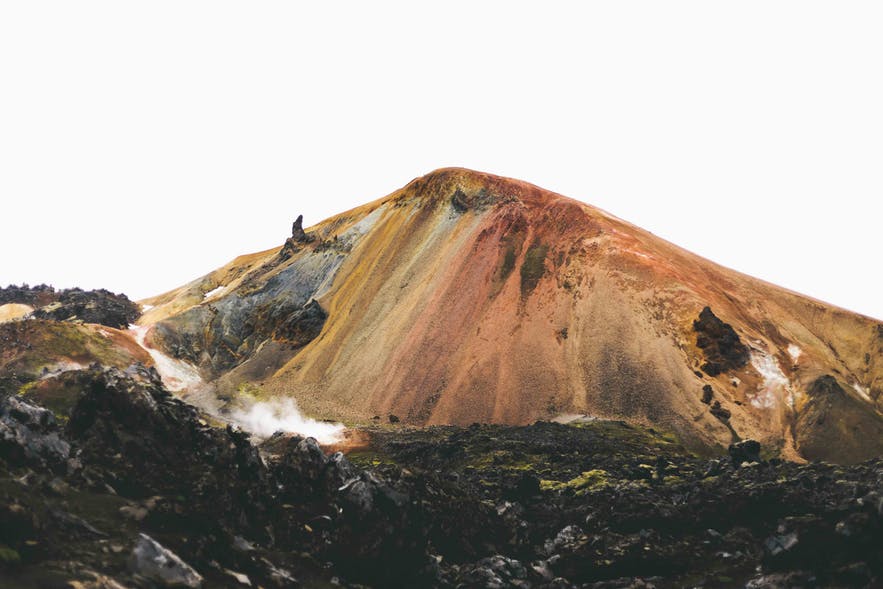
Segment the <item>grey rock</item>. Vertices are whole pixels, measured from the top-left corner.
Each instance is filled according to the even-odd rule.
[[[203,580],[202,576],[173,552],[164,547],[149,536],[142,533],[129,558],[129,567],[135,573],[169,587],[183,587],[198,588],[202,586]]]
[[[54,415],[48,410],[31,405],[14,397],[10,397],[0,401],[0,451],[7,460],[17,465],[48,466],[53,467],[57,470],[64,470],[67,466],[67,461],[70,455],[70,445],[59,437],[56,431],[57,425]]]
[[[567,546],[573,547],[584,533],[582,529],[576,525],[568,525],[559,532],[554,539],[545,540],[544,548],[546,555],[551,555],[555,553],[561,548]]]
[[[798,544],[798,536],[794,531],[786,534],[776,535],[770,537],[765,540],[764,546],[768,553],[775,556],[792,549]]]

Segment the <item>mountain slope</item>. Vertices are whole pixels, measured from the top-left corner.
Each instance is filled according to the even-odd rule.
[[[490,422],[520,424],[572,413],[623,419],[676,432],[691,448],[715,448],[736,437],[752,437],[781,448],[785,456],[855,461],[883,452],[883,364],[883,324],[799,295],[711,263],[600,210],[520,181],[459,169],[444,169],[419,178],[387,197],[321,222],[304,233],[298,222],[284,247],[243,257],[175,291],[151,299],[141,324],[154,326],[149,337],[152,344],[196,364],[226,398],[249,382],[266,395],[293,395],[308,413],[356,422],[391,413],[414,424]],[[835,448],[824,442],[831,422],[841,423]]]

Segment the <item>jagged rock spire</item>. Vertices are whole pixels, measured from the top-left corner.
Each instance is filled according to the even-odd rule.
[[[292,226],[292,239],[297,242],[303,243],[309,241],[304,231],[302,226],[303,220],[303,215],[298,215]]]

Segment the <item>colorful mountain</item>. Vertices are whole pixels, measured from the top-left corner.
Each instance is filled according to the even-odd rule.
[[[596,208],[523,182],[463,169],[442,169],[417,179],[388,196],[303,229],[298,218],[289,239],[279,248],[244,256],[176,290],[142,302],[148,343],[197,367],[223,400],[245,391],[263,397],[294,397],[307,414],[359,424],[390,416],[415,425],[485,422],[516,425],[551,419],[613,418],[675,433],[690,449],[716,451],[738,438],[755,438],[785,457],[855,462],[883,452],[883,323],[789,291],[713,263]],[[716,223],[726,230],[726,219],[696,210],[696,223]]]

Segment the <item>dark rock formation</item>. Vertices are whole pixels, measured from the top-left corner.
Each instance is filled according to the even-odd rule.
[[[291,239],[296,242],[301,243],[305,243],[309,241],[308,237],[304,231],[302,226],[303,220],[303,215],[298,215],[298,216],[292,225],[292,234]]]
[[[303,220],[303,216],[299,215],[292,225],[292,236],[287,239],[280,253],[281,259],[287,259],[302,248],[304,244],[311,243],[315,238],[306,234],[302,226]]]
[[[738,468],[744,463],[761,462],[760,453],[761,447],[760,443],[754,440],[744,440],[730,445],[728,451],[734,466]]]
[[[119,329],[124,329],[130,324],[135,322],[141,314],[137,305],[122,294],[115,294],[103,289],[92,291],[85,291],[78,289],[71,289],[61,292],[58,301],[58,306],[52,305],[35,310],[33,315],[38,318],[61,320],[77,320],[87,323],[96,323]]]
[[[199,318],[183,315],[173,320],[156,323],[151,344],[157,345],[175,357],[182,358],[207,370],[210,375],[217,375],[231,369],[252,355],[264,342],[271,341],[285,345],[287,353],[280,355],[272,369],[274,370],[283,364],[300,348],[318,336],[328,316],[317,301],[311,299],[302,304],[291,292],[283,290],[278,294],[259,292],[242,299],[235,295],[213,305],[194,308],[191,313]],[[213,312],[218,306],[226,309],[223,314]]]
[[[210,426],[195,409],[165,392],[154,371],[136,367],[126,372],[94,369],[80,372],[82,387],[63,431],[39,407],[4,404],[2,424],[28,428],[36,438],[56,436],[71,447],[64,470],[53,470],[40,460],[10,461],[9,444],[0,453],[0,586],[28,586],[151,587],[168,582],[205,587],[373,586],[378,587],[571,587],[786,586],[790,583],[858,587],[878,587],[883,576],[883,460],[850,467],[771,461],[760,465],[757,442],[745,441],[731,447],[731,458],[699,459],[668,436],[615,422],[595,421],[573,426],[541,422],[525,427],[489,426],[416,428],[380,426],[360,432],[367,444],[346,457],[339,453],[328,455],[310,438],[278,433],[258,447],[237,429]],[[17,437],[10,444],[30,444]]]
[[[270,306],[267,310],[267,322],[261,322],[261,325],[268,325],[273,327],[272,334],[273,339],[285,342],[298,347],[305,345],[318,336],[328,315],[314,299],[301,308],[287,312],[286,306]]]
[[[16,466],[28,466],[62,472],[66,469],[70,451],[70,445],[60,438],[56,419],[51,411],[26,403],[13,396],[0,400],[0,455],[9,464]]]
[[[0,304],[13,303],[26,304],[36,308],[32,316],[37,318],[63,321],[70,320],[100,324],[120,329],[136,321],[140,314],[140,310],[137,304],[128,299],[126,295],[113,293],[104,289],[85,291],[78,288],[67,289],[56,291],[52,286],[40,285],[35,287],[11,285],[5,288],[0,288]]]
[[[701,402],[705,404],[710,404],[713,397],[713,389],[711,385],[707,384],[702,387],[702,393]]]
[[[727,408],[722,407],[719,401],[714,401],[714,402],[709,411],[713,415],[721,421],[726,422],[730,419],[731,413]]]
[[[693,322],[693,328],[697,333],[697,346],[702,349],[706,361],[701,367],[704,372],[710,376],[716,376],[723,372],[745,366],[750,358],[749,350],[742,342],[732,326],[722,321],[706,306],[701,312],[698,319]]]
[[[28,435],[3,436],[0,467],[0,547],[18,555],[19,564],[9,569],[0,561],[0,586],[19,586],[15,571],[39,569],[46,560],[74,563],[49,569],[60,579],[98,569],[128,586],[148,586],[136,580],[143,576],[167,584],[164,574],[175,572],[177,580],[194,587],[200,574],[209,587],[234,587],[245,574],[253,583],[269,587],[291,586],[296,573],[326,587],[332,576],[317,564],[333,558],[337,573],[384,586],[420,586],[427,563],[425,525],[410,526],[417,520],[407,493],[393,489],[381,478],[354,467],[340,453],[327,458],[312,439],[290,438],[276,441],[282,457],[266,459],[241,430],[208,426],[195,409],[165,392],[155,371],[136,367],[125,373],[114,369],[81,371],[83,387],[62,432],[47,411],[11,400],[4,401],[2,424],[14,432],[29,431]],[[71,452],[65,470],[53,471],[45,461],[43,449],[60,442]],[[396,567],[378,567],[376,563],[396,561]],[[28,512],[36,521],[18,521]],[[120,549],[108,552],[107,541]],[[15,480],[30,481],[16,487]]]
[[[59,293],[51,286],[43,284],[32,287],[26,284],[20,286],[16,285],[9,285],[4,288],[0,287],[0,305],[10,303],[14,303],[25,304],[34,307],[40,307],[49,304],[58,300]]]
[[[456,188],[451,198],[451,203],[453,207],[457,212],[462,213],[471,209],[480,211],[489,207],[497,202],[499,198],[486,189],[483,188],[476,191],[472,191],[466,192],[459,188]]]
[[[881,578],[883,566],[875,561],[883,555],[883,498],[872,489],[883,477],[883,463],[879,460],[851,468],[822,464],[801,465],[776,461],[759,466],[759,443],[748,440],[734,446],[732,459],[697,460],[688,457],[683,449],[634,428],[604,421],[577,427],[540,423],[525,427],[477,426],[465,429],[447,427],[392,432],[387,429],[373,430],[373,452],[363,459],[391,465],[379,467],[384,475],[402,467],[422,477],[441,472],[460,489],[470,489],[496,505],[496,514],[488,519],[475,512],[457,526],[463,546],[474,546],[473,533],[485,540],[485,546],[455,560],[447,549],[439,572],[445,586],[628,587],[732,586],[773,587],[778,579],[791,579],[805,587],[809,578],[818,586],[873,587]],[[501,496],[507,480],[530,472],[542,479],[540,497],[513,503]],[[663,475],[651,483],[649,477],[657,468]],[[733,467],[734,460],[752,466]],[[511,526],[494,526],[494,520]]]

